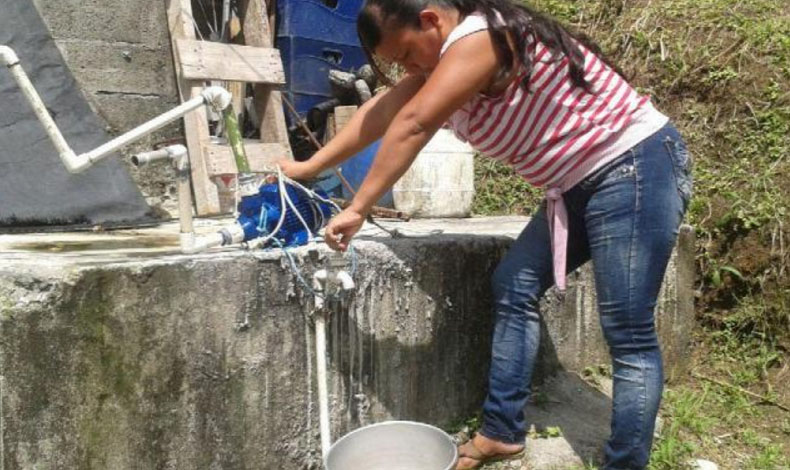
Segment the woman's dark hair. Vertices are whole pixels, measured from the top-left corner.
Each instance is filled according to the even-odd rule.
[[[371,64],[381,78],[388,82],[379,69],[373,57],[373,52],[382,41],[382,30],[390,30],[408,26],[416,28],[420,26],[419,14],[426,6],[431,5],[459,10],[462,19],[475,12],[480,12],[485,15],[494,44],[499,53],[505,70],[513,70],[515,58],[529,72],[533,69],[529,56],[526,52],[528,35],[532,34],[549,49],[555,57],[569,57],[569,72],[572,82],[577,86],[590,90],[589,85],[584,77],[584,56],[576,41],[582,44],[622,75],[621,71],[606,59],[598,46],[581,32],[570,32],[555,20],[525,5],[509,0],[366,0],[362,8],[357,21],[358,35]],[[529,81],[529,73],[521,85],[526,89]],[[511,38],[516,57],[515,57],[507,36]]]

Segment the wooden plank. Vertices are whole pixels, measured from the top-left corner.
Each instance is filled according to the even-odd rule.
[[[256,47],[183,39],[175,39],[182,74],[185,79],[196,80],[219,80],[258,83],[264,83],[270,85],[281,85],[285,83],[285,77],[282,62],[278,51],[273,48]]]
[[[254,101],[256,112],[261,117],[261,142],[288,142],[288,133],[283,109],[281,92],[273,90],[269,87],[261,86],[256,86]],[[289,146],[288,158],[293,158]]]
[[[240,123],[242,123],[242,117],[245,113],[245,101],[247,86],[247,84],[243,82],[227,82],[227,88],[231,93],[233,97],[232,104],[234,110]],[[234,11],[232,14],[229,26],[229,36],[234,44],[243,44],[242,27],[240,19]]]
[[[271,32],[270,24],[267,18],[268,14],[264,0],[243,0],[241,5],[242,17],[242,28],[245,44],[253,46],[264,47],[272,47],[273,43]]]
[[[288,143],[288,136],[283,107],[281,93],[266,85],[254,85],[254,102],[256,113],[261,121],[260,132],[262,142],[271,142]],[[263,0],[247,0],[246,5],[242,5],[243,17],[243,31],[246,44],[261,47],[272,47],[273,42],[272,37],[273,28],[270,28],[269,13]],[[288,152],[283,157],[293,159],[289,145]]]
[[[253,172],[271,172],[276,171],[273,164],[277,161],[282,159],[284,154],[287,150],[288,146],[281,143],[263,143],[252,140],[246,140],[244,144],[250,167]],[[208,172],[210,176],[230,175],[234,175],[238,173],[230,147],[224,144],[207,143],[204,148],[208,163]]]
[[[246,94],[246,84],[242,82],[229,82],[225,83],[226,89],[232,94],[232,100],[231,104],[235,113],[241,125],[241,118],[244,114],[244,102]]]
[[[323,145],[325,145],[334,138],[338,129],[336,126],[335,114],[330,112],[327,116],[325,126],[323,140]]]
[[[220,204],[216,187],[209,178],[203,153],[203,144],[210,141],[210,137],[205,109],[202,107],[187,114],[183,117],[186,142],[189,152],[192,182],[197,215],[208,215],[220,213]],[[179,64],[179,58],[175,42],[179,39],[195,39],[194,26],[192,20],[191,0],[166,0],[171,40],[174,57],[174,63]],[[177,76],[177,81],[180,97],[182,102],[199,95],[202,90],[200,84],[186,80],[181,74],[179,67],[175,67]]]
[[[268,8],[267,14],[268,18],[268,25],[276,25],[277,0],[270,0],[268,3],[267,8],[263,8],[265,12]],[[276,32],[274,27],[270,27],[270,40],[273,44],[276,39]],[[260,1],[265,4],[263,0]]]
[[[358,109],[358,106],[338,106],[334,108],[334,113],[335,117],[334,121],[335,125],[335,134],[339,133],[341,129],[345,127],[346,125],[351,119]]]

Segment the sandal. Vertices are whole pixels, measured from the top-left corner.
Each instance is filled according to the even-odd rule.
[[[486,464],[508,460],[513,460],[521,458],[525,455],[526,448],[524,446],[519,450],[513,452],[507,453],[491,454],[493,455],[484,454],[474,443],[472,439],[459,446],[458,459],[465,458],[477,461],[477,464],[467,470],[476,469]],[[469,444],[465,452],[461,452],[460,447]]]

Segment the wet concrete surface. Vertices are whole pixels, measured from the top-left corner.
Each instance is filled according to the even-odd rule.
[[[292,270],[295,265],[305,280],[324,265],[331,251],[323,244],[291,249],[292,263],[280,249],[250,252],[235,246],[189,256],[179,252],[177,223],[127,231],[0,235],[0,367],[4,468],[223,468],[303,469],[321,467],[314,360],[312,295]],[[412,419],[444,427],[477,413],[485,393],[493,314],[488,280],[498,261],[528,219],[514,217],[384,222],[388,230],[399,229],[395,239],[375,226],[366,226],[355,240],[354,254],[345,254],[347,269],[355,269],[356,291],[352,298],[334,303],[328,329],[332,432],[335,438],[363,425],[390,419]],[[557,374],[607,362],[606,351],[597,323],[589,266],[570,277],[569,291],[563,300],[550,292],[542,305],[545,326],[537,382],[551,384]],[[692,315],[688,266],[693,247],[687,230],[668,272],[657,311],[657,322],[669,369],[682,365],[687,352]],[[569,438],[578,430],[591,436],[587,441],[569,439],[553,453],[584,459],[604,436],[601,427],[586,428],[558,418],[559,410],[605,410],[606,398],[587,388],[577,395],[560,387],[558,409],[535,417],[564,428]],[[229,220],[200,219],[197,232],[213,232]],[[538,452],[547,460],[550,450]]]

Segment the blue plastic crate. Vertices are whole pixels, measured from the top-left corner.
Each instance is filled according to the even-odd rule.
[[[290,95],[298,112],[303,116],[315,105],[332,98],[331,88],[328,76],[331,69],[350,71],[359,68],[367,63],[367,58],[361,47],[326,41],[322,41],[306,38],[292,37],[294,38],[281,38],[278,45],[284,66],[286,81],[285,91]]]
[[[363,0],[279,0],[277,4],[278,12],[277,37],[296,37],[307,38],[359,46],[356,25],[357,16],[362,6]]]
[[[286,85],[284,90],[290,97],[299,113],[304,117],[310,108],[331,98],[331,87],[328,78],[329,71],[333,69],[348,71],[359,68],[367,63],[367,58],[358,40],[356,25],[358,13],[362,6],[364,0],[280,0],[277,2],[278,16],[276,46],[280,51],[286,77]],[[288,115],[289,125],[291,120]]]

